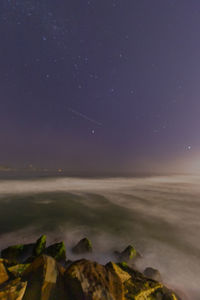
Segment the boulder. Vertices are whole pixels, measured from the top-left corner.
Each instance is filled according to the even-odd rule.
[[[0,288],[0,299],[3,300],[21,300],[25,298],[23,298],[26,288],[27,284],[26,282],[22,282],[19,278],[10,282],[5,286],[2,288]]]
[[[4,262],[1,258],[0,261],[0,285],[6,282],[9,278],[9,276],[7,272],[5,267]]]
[[[162,281],[160,272],[156,269],[149,267],[145,269],[143,273],[146,277],[159,281]]]
[[[146,277],[141,273],[138,271],[131,268],[125,263],[121,263],[117,264],[122,270],[128,273],[132,277],[126,281],[124,281],[125,299],[132,300],[132,299],[137,300],[178,300],[178,297],[173,292],[168,289],[161,283],[152,279]]]
[[[120,300],[124,299],[124,293],[123,286],[122,282],[116,272],[112,268],[106,267],[95,262],[92,262],[84,259],[75,262],[66,270],[65,277],[65,283],[68,291],[69,299],[78,300],[82,299],[87,300]]]
[[[64,284],[64,278],[63,280],[64,270],[58,266],[56,260],[50,256],[42,255],[34,260],[32,264],[25,270],[23,274],[22,279],[28,282],[27,285],[23,300],[51,300],[53,299],[66,300],[66,294]],[[62,270],[62,275],[61,273]]]
[[[58,261],[63,261],[63,263],[66,259],[66,253],[65,244],[62,242],[58,243],[52,245],[45,249],[44,254],[45,254],[54,258]]]
[[[36,243],[33,250],[33,255],[38,256],[42,254],[45,249],[46,245],[46,235],[42,235],[36,242]]]
[[[116,264],[112,262],[108,262],[110,263],[106,264],[106,269],[116,273],[119,277],[122,283],[123,283],[130,279],[131,277],[131,275],[127,272],[123,270]]]
[[[15,277],[20,277],[23,273],[29,266],[31,264],[18,264],[7,268],[9,272],[10,273]]]
[[[90,252],[92,252],[92,245],[91,241],[87,238],[84,238],[80,240],[77,245],[72,248],[72,252],[75,254],[82,254]]]
[[[21,244],[17,245],[11,246],[7,248],[2,250],[1,253],[1,257],[5,259],[9,260],[10,263],[13,264],[23,263],[27,258],[28,257],[31,255],[33,250],[34,244]]]
[[[140,257],[140,255],[133,246],[129,245],[129,246],[125,248],[122,252],[115,251],[114,253],[117,257],[117,259],[121,262],[129,262],[139,257]]]

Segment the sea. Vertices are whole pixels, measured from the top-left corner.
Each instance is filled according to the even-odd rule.
[[[137,268],[142,271],[147,267],[152,267],[159,270],[165,284],[179,293],[184,300],[200,300],[200,175],[179,175],[151,176],[82,178],[78,177],[52,176],[7,176],[1,175],[0,180],[0,250],[13,244],[34,242],[41,234],[47,234],[49,244],[63,240],[66,245],[68,259],[79,259],[71,253],[71,249],[81,238],[88,237],[92,241],[94,252],[88,257],[103,264],[115,259],[113,255],[114,250],[122,251],[127,245],[133,245],[140,253],[142,257],[137,261]]]

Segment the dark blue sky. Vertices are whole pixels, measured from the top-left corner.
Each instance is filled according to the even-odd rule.
[[[0,163],[17,166],[25,166],[31,164],[42,167],[55,168],[62,167],[70,171],[102,172],[169,171],[180,171],[194,159],[198,159],[200,147],[200,26],[200,2],[196,0],[170,0],[166,1],[154,0],[58,0],[0,0],[0,34],[1,38],[0,59]]]

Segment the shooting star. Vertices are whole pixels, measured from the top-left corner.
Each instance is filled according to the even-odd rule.
[[[83,114],[78,111],[75,110],[71,108],[68,108],[68,112],[69,111],[78,116],[90,122],[99,126],[102,126],[102,123],[99,122]]]

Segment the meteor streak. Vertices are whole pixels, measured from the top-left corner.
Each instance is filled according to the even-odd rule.
[[[86,115],[81,113],[78,111],[71,108],[68,108],[68,112],[69,111],[78,116],[86,120],[99,126],[103,126],[101,125],[103,124],[91,118]]]

